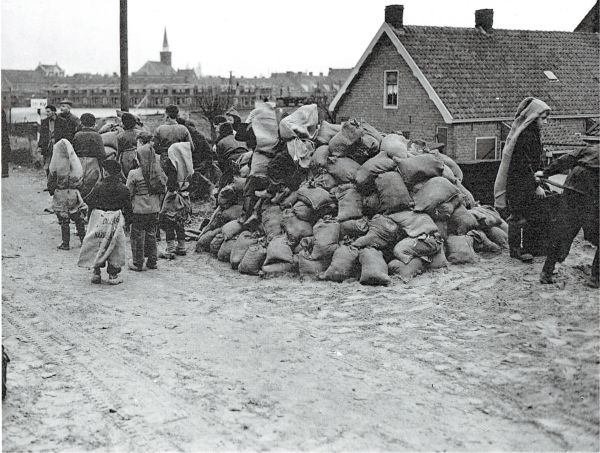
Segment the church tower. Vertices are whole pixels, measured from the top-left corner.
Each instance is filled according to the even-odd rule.
[[[171,52],[169,51],[169,47],[168,45],[166,28],[165,26],[164,32],[163,45],[162,50],[160,53],[160,62],[170,67],[171,67],[172,62],[171,57]]]

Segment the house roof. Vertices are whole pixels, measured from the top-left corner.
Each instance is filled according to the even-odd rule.
[[[545,148],[552,151],[571,149],[585,146],[586,144],[583,140],[581,134],[574,133],[571,129],[565,127],[560,122],[550,121],[540,129],[541,135],[541,141]]]
[[[405,26],[401,32],[384,23],[348,79],[330,106],[333,111],[340,100],[379,40],[386,35],[413,71],[438,108],[447,123],[512,118],[519,102],[526,96],[536,96],[551,106],[553,116],[574,116],[597,115],[600,102],[598,71],[600,64],[600,41],[597,34],[550,31],[510,30],[494,29],[489,35],[476,28]],[[550,80],[543,71],[552,71],[559,80]]]
[[[176,74],[176,71],[170,66],[163,63],[159,61],[148,61],[133,75],[146,76],[170,76]]]

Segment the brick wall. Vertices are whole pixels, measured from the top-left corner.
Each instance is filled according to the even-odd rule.
[[[451,126],[444,123],[443,118],[419,82],[387,36],[383,35],[357,76],[338,105],[337,112],[337,118],[361,118],[383,132],[391,132],[397,130],[410,131],[410,138],[431,141],[435,141],[436,126],[444,126],[449,128],[448,135],[451,142]],[[398,109],[383,109],[384,91],[384,74],[386,70],[399,70],[398,103]],[[448,154],[452,156],[452,143],[448,143]]]
[[[476,142],[476,137],[496,137],[496,157],[500,159],[500,142],[501,134],[500,122],[486,122],[482,123],[473,123],[457,124],[453,125],[453,133],[454,153],[453,157],[460,162],[471,161],[475,160]]]

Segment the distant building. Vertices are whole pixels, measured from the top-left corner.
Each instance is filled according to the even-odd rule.
[[[47,65],[40,62],[35,70],[40,73],[45,77],[49,78],[60,77],[65,77],[65,72],[57,63],[53,65]]]
[[[402,131],[407,137],[445,143],[447,154],[461,162],[499,159],[517,106],[526,96],[535,96],[547,102],[553,109],[550,122],[559,124],[552,133],[542,133],[542,138],[548,138],[548,145],[564,148],[574,146],[582,141],[575,134],[585,135],[590,119],[599,118],[600,95],[598,73],[600,65],[600,41],[597,33],[493,29],[493,9],[475,11],[475,26],[471,28],[412,26],[403,24],[403,5],[386,6],[384,22],[330,106],[330,110],[336,113],[338,120],[353,117],[362,118],[384,132]]]

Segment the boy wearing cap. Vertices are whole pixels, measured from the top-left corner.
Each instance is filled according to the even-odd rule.
[[[123,183],[121,179],[121,166],[116,160],[106,160],[103,165],[108,174],[106,178],[92,190],[88,197],[87,203],[90,210],[97,209],[103,211],[121,211],[125,219],[125,224],[130,224],[132,217],[132,207],[130,199],[129,191]],[[107,270],[109,275],[108,283],[114,285],[122,283],[122,278],[118,275],[121,271],[121,267],[116,266],[109,258]],[[108,263],[104,262],[94,267],[91,282],[95,284],[101,283],[101,269]],[[122,227],[115,235],[124,235]],[[85,246],[85,240],[89,237],[86,236],[82,250]],[[91,224],[89,230],[93,229]]]
[[[79,191],[85,202],[95,185],[102,179],[102,172],[101,168],[106,156],[101,135],[94,129],[96,119],[92,113],[84,113],[81,118],[82,127],[80,131],[76,133],[73,142],[73,147],[76,154],[80,159],[83,170],[83,184]]]
[[[60,102],[60,112],[59,116],[67,121],[68,127],[68,135],[67,140],[72,141],[75,134],[79,129],[81,125],[81,122],[79,118],[71,112],[72,105],[72,101],[65,99]]]
[[[123,131],[120,131],[117,136],[118,148],[118,160],[121,164],[124,176],[127,178],[130,171],[135,168],[135,164],[137,145],[137,134],[141,131],[136,128],[137,124],[135,116],[127,112],[124,112],[121,118],[123,127]]]

